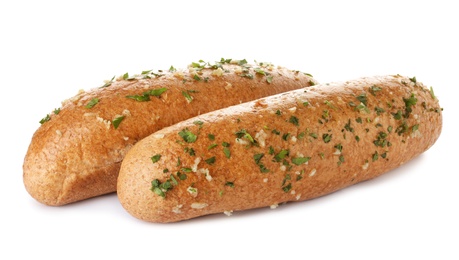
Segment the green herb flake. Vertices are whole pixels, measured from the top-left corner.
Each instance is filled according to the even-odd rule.
[[[357,117],[359,118],[356,118],[356,122],[362,124],[363,122],[361,117]]]
[[[85,108],[91,109],[92,108],[97,104],[99,103],[99,99],[98,98],[94,98],[92,99],[86,104]]]
[[[194,74],[193,78],[197,81],[201,81],[201,79],[198,74]]]
[[[48,114],[38,122],[41,124],[43,124],[51,120],[51,118],[49,114]]]
[[[231,153],[228,147],[223,147],[223,152],[226,158],[230,158],[231,157]]]
[[[234,182],[227,182],[226,181],[225,186],[230,186],[228,187],[234,188]]]
[[[216,158],[214,155],[213,157],[206,159],[205,162],[210,165],[214,164],[216,160]]]
[[[419,126],[419,124],[416,124],[412,126],[412,132],[414,132],[418,130]]]
[[[430,90],[430,92],[431,96],[435,101],[436,97],[434,93],[433,87],[431,85]]]
[[[292,186],[292,185],[290,182],[289,184],[283,187],[282,188],[283,191],[287,193],[288,192],[291,190]]]
[[[379,159],[379,155],[377,151],[375,151],[375,152],[372,156],[372,160],[373,162]]]
[[[210,150],[218,146],[218,145],[214,143],[210,145],[209,145],[207,149]]]
[[[411,78],[408,79],[415,84],[417,83],[416,77],[413,77]]]
[[[366,106],[367,106],[367,102],[368,100],[366,94],[367,93],[363,93],[356,97],[357,99],[358,100]]]
[[[360,141],[360,137],[357,135],[356,134],[355,139],[358,143]]]
[[[157,154],[153,156],[152,155],[151,159],[153,163],[155,163],[159,161],[161,157],[161,155],[159,154]]]
[[[169,69],[169,72],[175,72],[178,70],[173,66],[171,65]]]
[[[309,136],[315,139],[319,138],[317,137],[319,136],[315,133],[310,133]]]
[[[260,154],[255,154],[253,157],[255,161],[255,162],[258,166],[260,162],[264,155],[263,153],[258,153]]]
[[[308,106],[309,104],[309,102],[305,101],[304,103],[303,101],[303,106]]]
[[[268,84],[271,84],[273,80],[273,76],[271,75],[270,75],[266,77],[266,80]]]
[[[275,113],[276,115],[281,116],[282,114],[280,110],[277,110]]]
[[[295,126],[299,126],[299,119],[297,117],[293,116],[291,116],[289,120],[289,122],[295,125]]]
[[[57,115],[60,113],[61,109],[62,108],[57,108],[53,110],[53,112],[56,116]]]
[[[383,89],[375,85],[374,85],[370,87],[369,90],[372,95],[376,96],[376,93],[382,90]]]
[[[181,181],[182,179],[182,181],[187,179],[187,175],[185,173],[177,172],[177,176]]]
[[[115,129],[117,129],[122,121],[125,119],[125,116],[119,116],[115,118],[112,122],[113,125]]]
[[[193,143],[197,140],[197,136],[190,131],[189,132],[188,128],[186,128],[184,129],[177,134],[181,137],[182,137],[185,142],[189,143]]]
[[[215,135],[211,134],[208,134],[208,136],[209,140],[214,141],[215,139]]]
[[[289,151],[290,150],[282,150],[277,154],[275,155],[274,160],[277,162],[281,162],[287,155],[288,157]]]
[[[397,113],[392,113],[392,114],[394,118],[394,119],[398,120],[402,119],[402,111],[400,110],[398,110]]]
[[[380,107],[375,107],[375,112],[376,110],[377,115],[380,115],[386,111],[382,108]]]
[[[292,160],[291,160],[293,164],[298,165],[296,166],[303,164],[307,162],[312,158],[310,157],[295,157],[297,158],[292,158]]]
[[[344,163],[345,159],[344,161],[344,156],[342,155],[339,156],[339,161],[337,163],[339,167],[342,163]]]
[[[326,143],[330,142],[332,138],[332,134],[323,134],[322,137],[324,142]]]
[[[184,96],[188,103],[191,103],[193,99],[193,97],[189,95],[189,93],[185,91],[182,91],[182,95]]]
[[[222,146],[224,147],[228,147],[231,145],[227,142],[222,142]]]
[[[144,93],[150,96],[154,96],[158,97],[162,94],[167,91],[167,88],[161,88],[157,89],[153,89],[146,92]]]
[[[185,168],[181,168],[181,171],[187,173],[192,172],[192,169],[187,167],[183,167]]]

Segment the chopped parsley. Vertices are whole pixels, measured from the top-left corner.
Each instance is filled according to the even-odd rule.
[[[122,121],[124,120],[125,116],[119,116],[115,118],[112,122],[113,125],[115,129],[117,129]]]
[[[332,134],[323,134],[322,137],[324,142],[326,143],[330,142],[332,138]]]
[[[383,89],[375,85],[371,86],[369,89],[371,94],[375,96],[377,92],[378,92],[382,90]]]
[[[295,125],[295,126],[299,126],[299,119],[297,117],[293,116],[291,116],[289,120],[289,122]]]
[[[49,114],[48,114],[38,122],[41,124],[45,124],[43,123],[47,122],[51,120],[51,118]]]
[[[85,108],[89,108],[88,109],[92,108],[97,104],[99,103],[99,99],[98,98],[94,98],[92,99],[86,104]]]
[[[193,99],[193,97],[189,95],[190,94],[186,91],[182,91],[182,95],[184,96],[188,103],[191,103]]]
[[[152,155],[151,159],[153,163],[155,163],[159,161],[161,157],[161,155],[159,154],[157,154],[153,156]]]
[[[290,150],[281,150],[279,153],[274,156],[274,160],[277,162],[281,162],[287,155],[288,157],[289,151]]]
[[[188,128],[186,128],[184,129],[177,134],[181,137],[182,137],[185,142],[189,143],[193,143],[197,140],[197,136],[190,131],[189,132]]]
[[[292,158],[292,163],[296,165],[300,165],[305,163],[309,161],[312,158],[310,157],[295,157],[297,158]]]
[[[166,91],[167,91],[167,88],[158,88],[160,89],[155,89],[149,90],[140,95],[129,95],[125,97],[128,98],[133,99],[139,102],[143,102],[150,101],[150,96],[153,96],[160,97],[160,95]]]
[[[214,164],[216,160],[216,158],[214,155],[213,157],[206,159],[205,162],[210,165]]]

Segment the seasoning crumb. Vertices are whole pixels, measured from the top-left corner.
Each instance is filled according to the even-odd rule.
[[[276,202],[276,204],[272,204],[270,207],[270,209],[275,209],[279,206]]]
[[[208,206],[208,205],[209,204],[205,203],[196,202],[191,204],[191,208],[196,209],[202,209]]]
[[[228,211],[224,211],[223,213],[227,216],[231,216],[233,212],[232,210]]]

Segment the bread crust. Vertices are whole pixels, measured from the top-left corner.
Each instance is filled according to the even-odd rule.
[[[127,74],[107,82],[103,87],[81,92],[71,99],[64,101],[61,108],[49,114],[33,136],[23,164],[23,178],[25,187],[32,197],[42,203],[55,206],[62,205],[116,191],[116,181],[121,161],[132,146],[144,137],[162,128],[203,113],[270,95],[314,85],[316,81],[308,74],[279,67],[266,63],[248,64],[243,60],[222,60],[213,64],[201,62],[192,63],[187,69],[179,70],[172,67],[167,71],[147,71],[133,77]]]
[[[211,112],[163,129],[137,143],[127,154],[122,164],[118,181],[118,197],[124,208],[135,217],[150,222],[174,222],[216,213],[230,214],[235,211],[269,206],[274,207],[285,202],[307,200],[328,194],[356,183],[374,178],[403,164],[431,147],[440,135],[442,126],[442,113],[438,101],[431,91],[415,79],[396,75],[361,78],[351,81],[320,85],[303,90],[296,90]]]

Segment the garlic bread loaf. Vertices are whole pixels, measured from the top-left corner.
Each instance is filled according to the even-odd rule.
[[[207,113],[162,129],[138,142],[127,154],[122,164],[118,180],[118,197],[124,208],[135,217],[150,222],[174,222],[216,213],[232,214],[232,212],[261,207],[275,207],[284,202],[306,200],[325,195],[359,182],[374,178],[399,166],[425,151],[434,144],[442,130],[442,114],[439,103],[432,90],[413,78],[396,75],[360,78],[351,81],[320,85],[305,89],[295,90]]]
[[[62,103],[62,107],[53,111],[40,121],[41,125],[33,136],[23,163],[23,178],[26,189],[33,198],[46,205],[62,205],[115,191],[120,164],[125,155],[134,144],[143,138],[163,128],[200,114],[263,97],[291,90],[304,88],[316,83],[310,74],[274,66],[268,63],[258,63],[250,64],[245,60],[222,59],[218,62],[210,63],[201,61],[192,63],[187,69],[180,70],[171,66],[169,70],[159,71],[145,71],[138,75],[131,76],[127,73],[118,78],[107,81],[104,86],[88,91],[84,91]]]

